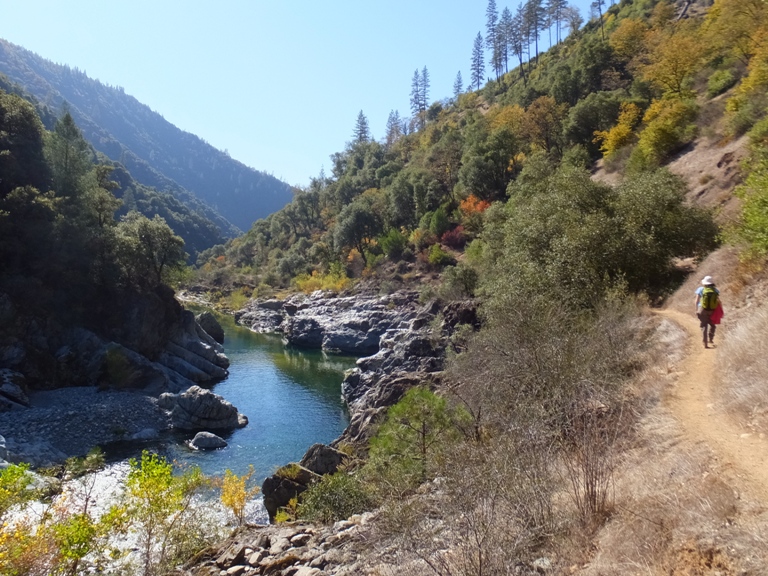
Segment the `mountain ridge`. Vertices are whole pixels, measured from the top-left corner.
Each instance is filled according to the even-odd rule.
[[[199,137],[176,127],[158,113],[125,92],[123,88],[106,85],[76,68],[54,63],[24,48],[0,38],[0,71],[54,111],[67,106],[88,141],[100,152],[124,165],[140,183],[179,195],[181,187],[192,193],[226,219],[234,228],[219,223],[225,236],[234,236],[242,229],[248,229],[254,221],[280,209],[291,200],[292,194],[290,186],[274,177],[249,167],[215,148]]]

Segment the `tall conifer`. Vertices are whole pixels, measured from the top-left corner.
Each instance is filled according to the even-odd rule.
[[[368,120],[362,110],[359,111],[353,135],[353,139],[355,143],[360,143],[367,142],[371,139]]]
[[[430,81],[428,69],[425,65],[421,71],[420,88],[420,112],[425,113],[428,107],[429,103],[429,95]]]
[[[456,78],[453,85],[453,90],[454,98],[458,99],[458,98],[463,91],[463,80],[461,72],[462,71],[458,71]]]
[[[498,29],[497,25],[498,21],[498,13],[495,0],[489,0],[486,11],[486,36],[485,40],[486,46],[490,52],[490,62],[498,78],[499,74],[499,48]]]
[[[474,42],[471,61],[471,85],[476,87],[478,91],[479,89],[485,73],[485,69],[483,45],[483,39],[481,34],[479,31]]]
[[[389,115],[386,126],[386,134],[385,139],[386,147],[389,148],[401,137],[403,133],[402,124],[403,122],[398,111],[392,110]]]

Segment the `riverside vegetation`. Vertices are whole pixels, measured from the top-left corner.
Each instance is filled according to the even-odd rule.
[[[441,274],[424,289],[424,298],[479,300],[481,328],[466,326],[451,335],[447,368],[438,389],[415,386],[387,413],[367,446],[338,446],[350,455],[339,471],[321,478],[280,513],[277,519],[333,522],[366,510],[379,510],[367,537],[371,563],[347,568],[373,574],[502,575],[541,571],[565,573],[589,556],[590,540],[615,513],[614,473],[648,402],[633,385],[649,364],[655,327],[642,308],[667,296],[683,277],[675,259],[701,259],[723,240],[743,247],[743,266],[760,270],[768,253],[765,170],[768,8],[761,0],[700,2],[622,0],[603,11],[605,1],[596,1],[599,16],[555,46],[477,90],[464,93],[459,82],[455,98],[416,108],[412,124],[394,118],[383,143],[370,139],[364,114],[359,116],[353,143],[333,157],[332,176],[320,175],[284,209],[258,222],[243,236],[201,253],[192,283],[238,308],[250,297],[271,296],[284,290],[376,286],[382,291]],[[683,181],[660,166],[707,129],[714,139],[749,135],[751,153],[747,178],[738,192],[744,199],[742,214],[719,230],[711,213],[686,203]],[[161,530],[146,548],[144,574],[168,571],[186,548]],[[253,573],[322,574],[322,561],[304,571],[301,558],[284,548],[264,563],[264,555],[247,567]],[[24,468],[12,467],[2,473],[5,509],[19,505]],[[26,189],[40,210],[52,210],[53,198],[24,187],[2,196],[2,210],[20,210],[10,202]],[[201,555],[181,572],[208,575],[223,569],[245,572],[245,563],[205,564]],[[623,176],[618,186],[595,182],[586,168],[600,158],[604,167]],[[14,558],[17,573],[36,573],[27,559],[40,556],[31,541]],[[748,380],[734,396],[765,404],[764,395]],[[241,503],[250,493],[245,481],[226,481]],[[498,39],[496,3],[488,6],[489,30]],[[167,464],[147,455],[147,464],[168,479]],[[60,547],[52,557],[63,574],[71,569]],[[5,524],[3,543],[27,541],[9,535],[23,524]],[[654,569],[665,569],[666,551],[660,543]],[[526,44],[539,36],[530,29],[529,13]],[[147,504],[133,512],[135,518],[152,510]],[[744,400],[733,402],[733,411],[746,410]],[[700,110],[719,112],[700,121]]]

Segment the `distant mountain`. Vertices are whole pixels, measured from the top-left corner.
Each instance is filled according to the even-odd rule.
[[[99,164],[107,165],[113,168],[110,179],[117,186],[111,191],[123,203],[116,213],[116,217],[121,217],[131,210],[136,210],[151,219],[156,215],[163,217],[172,230],[184,240],[186,250],[189,255],[190,262],[194,262],[200,252],[225,242],[227,238],[238,235],[238,229],[213,209],[181,186],[157,173],[153,172],[165,188],[161,190],[142,184],[135,179],[120,162],[111,160],[102,153],[92,150],[92,159]],[[17,95],[32,104],[46,129],[53,130],[58,119],[53,111],[19,85],[10,81],[6,76],[0,73],[0,93],[4,92]]]
[[[50,62],[25,49],[0,39],[0,71],[53,110],[59,110],[66,104],[86,139],[100,152],[124,165],[137,181],[162,191],[168,191],[184,202],[184,193],[188,191],[213,208],[229,222],[241,230],[248,230],[255,221],[279,210],[292,199],[290,186],[268,174],[250,168],[211,146],[195,135],[182,131],[120,88],[108,86],[90,78],[82,71]],[[232,236],[235,231],[231,228],[221,230],[225,236]]]

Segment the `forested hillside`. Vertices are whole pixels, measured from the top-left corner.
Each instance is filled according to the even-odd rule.
[[[478,306],[480,326],[470,322],[451,333],[447,314],[432,321],[433,339],[447,338],[446,370],[398,387],[371,387],[394,403],[387,416],[374,415],[373,438],[338,445],[354,456],[344,471],[324,477],[283,508],[281,519],[305,518],[330,522],[376,508],[371,550],[393,573],[446,575],[700,573],[694,566],[723,567],[722,574],[762,573],[737,567],[762,565],[765,542],[750,540],[742,555],[730,530],[734,512],[705,516],[710,494],[704,482],[682,502],[672,499],[709,474],[687,464],[661,462],[677,440],[660,411],[649,413],[667,391],[678,328],[656,321],[647,305],[660,305],[723,240],[739,248],[742,270],[734,272],[733,284],[750,282],[746,270],[763,270],[767,252],[766,121],[768,5],[760,0],[594,2],[595,15],[543,54],[536,48],[547,12],[542,0],[528,0],[514,16],[489,0],[485,35],[479,34],[472,53],[472,84],[467,91],[457,77],[454,98],[427,103],[428,71],[414,73],[411,118],[393,112],[383,141],[372,140],[362,111],[348,147],[334,155],[331,174],[317,176],[286,208],[255,224],[248,233],[200,256],[199,279],[214,291],[228,285],[244,299],[292,290],[344,289],[354,284],[383,292],[418,287],[426,307],[453,300]],[[750,149],[744,184],[735,191],[744,203],[739,215],[722,215],[698,205],[683,180],[665,167],[697,145],[714,149],[745,135]],[[635,458],[634,476],[617,477],[621,463]],[[374,371],[389,351],[358,363]],[[701,185],[713,178],[714,165],[694,177]],[[682,296],[692,324],[692,289]],[[488,63],[494,78],[482,86]],[[672,459],[694,458],[681,449]],[[382,340],[392,348],[402,335]],[[653,467],[642,457],[652,452]],[[598,540],[612,528],[612,539]]]
[[[47,332],[57,327],[86,326],[98,333],[114,337],[125,328],[124,315],[134,314],[143,298],[169,300],[168,282],[184,268],[184,243],[159,216],[147,217],[135,210],[140,205],[151,204],[156,211],[170,210],[169,216],[182,220],[192,229],[201,222],[191,213],[173,212],[174,206],[154,191],[135,184],[124,168],[96,162],[95,154],[68,113],[58,120],[50,133],[46,131],[33,105],[19,96],[0,91],[0,262],[3,272],[0,278],[0,296],[3,302],[3,324],[0,340],[7,350],[29,335],[29,319],[46,318],[50,320]],[[26,364],[31,374],[43,368],[31,358]],[[126,214],[118,221],[116,216],[122,205]],[[123,203],[113,192],[122,191]]]
[[[22,48],[0,39],[0,71],[57,113],[66,105],[86,138],[98,151],[125,166],[138,181],[147,186],[172,193],[183,202],[189,202],[191,193],[236,227],[247,230],[257,218],[262,218],[283,207],[291,198],[291,187],[271,176],[247,167],[193,135],[179,129],[119,88],[104,85],[76,69],[52,63]],[[220,220],[216,223],[225,237],[233,237],[235,230]],[[207,218],[217,221],[210,213]]]
[[[384,139],[372,140],[362,111],[347,148],[333,155],[331,173],[318,176],[282,210],[257,223],[245,235],[203,255],[201,278],[219,281],[238,272],[237,282],[251,288],[342,286],[348,276],[372,275],[385,261],[412,263],[444,272],[446,292],[471,294],[501,250],[519,252],[531,278],[551,286],[600,285],[600,291],[616,288],[650,292],[654,298],[667,290],[672,273],[670,257],[702,254],[713,245],[714,228],[683,208],[674,208],[686,192],[681,182],[658,169],[699,134],[714,131],[698,113],[750,71],[746,66],[755,48],[729,43],[730,4],[701,16],[708,3],[628,0],[609,4],[596,1],[594,17],[584,27],[578,13],[563,3],[552,3],[562,15],[555,19],[542,2],[525,2],[515,13],[489,1],[485,36],[479,34],[470,58],[472,84],[467,91],[458,75],[453,97],[428,103],[428,70],[414,73],[411,118],[392,112]],[[729,131],[742,134],[760,117],[759,98],[747,89],[753,74],[729,103]],[[590,182],[589,171],[598,159],[624,179],[623,185],[613,191]],[[541,54],[538,39],[548,32],[561,40]],[[480,87],[489,72],[495,78]]]

